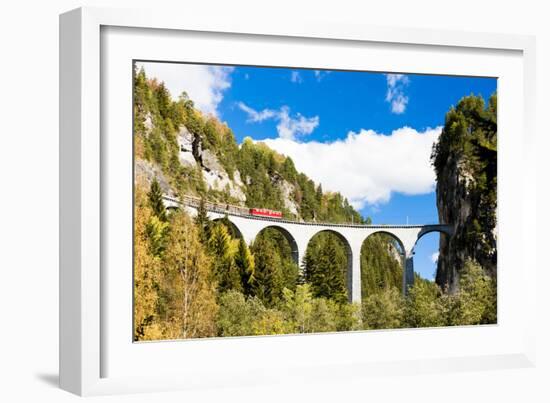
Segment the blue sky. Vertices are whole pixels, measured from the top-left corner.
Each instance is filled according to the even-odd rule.
[[[437,223],[434,184],[435,177],[429,161],[431,146],[438,136],[445,119],[445,113],[462,97],[470,94],[481,95],[486,99],[496,91],[497,81],[493,78],[483,78],[410,74],[398,74],[255,67],[234,67],[149,63],[141,63],[148,75],[164,81],[174,97],[186,90],[199,109],[216,115],[232,129],[239,144],[246,137],[265,141],[273,148],[292,157],[298,167],[326,189],[342,192],[363,215],[371,217],[375,223]],[[431,234],[422,238],[416,247],[415,270],[424,278],[432,279],[435,271],[434,254],[438,249],[438,234]]]

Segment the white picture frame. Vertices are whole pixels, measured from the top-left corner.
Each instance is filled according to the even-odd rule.
[[[328,379],[387,374],[506,368],[532,366],[535,360],[534,331],[535,284],[524,279],[536,277],[536,255],[527,253],[528,233],[535,233],[534,163],[535,39],[527,36],[360,26],[342,23],[313,21],[283,25],[268,19],[209,19],[165,11],[80,8],[60,16],[60,386],[78,395],[90,395],[280,382],[296,382],[296,378]],[[341,63],[351,63],[353,59],[349,50],[381,52],[377,65],[369,64],[371,70],[388,71],[386,67],[401,60],[397,71],[480,75],[501,72],[499,86],[499,213],[499,252],[499,324],[495,326],[360,332],[338,334],[241,338],[134,344],[126,335],[126,319],[118,314],[128,313],[128,270],[122,270],[123,276],[112,276],[110,259],[131,259],[131,248],[115,248],[107,239],[115,239],[109,229],[119,214],[109,214],[112,200],[128,200],[123,181],[131,167],[119,168],[110,159],[115,149],[124,153],[125,141],[132,138],[131,127],[126,140],[114,141],[115,136],[105,136],[116,128],[127,133],[129,117],[112,120],[112,116],[131,109],[131,103],[126,103],[131,76],[121,80],[127,61],[133,59],[174,60],[161,43],[172,44],[182,40],[201,41],[202,53],[189,43],[196,53],[192,61],[208,61],[216,63],[270,64],[274,53],[237,51],[238,45],[284,47],[310,47],[297,67],[339,67],[322,59],[312,50],[315,43],[342,54]],[[209,42],[230,41],[236,58],[221,54],[209,57]],[[440,339],[462,341],[454,349],[437,347]],[[137,370],[131,361],[137,357],[147,364],[145,370]],[[333,347],[343,345],[343,360],[330,353]],[[136,49],[131,37],[140,34],[142,50]],[[413,57],[404,62],[401,55],[425,54],[424,60]],[[112,298],[117,285],[125,284],[119,298]],[[270,355],[270,367],[262,366],[262,354]],[[517,273],[501,266],[500,261],[516,266]],[[512,116],[506,113],[513,106],[522,112]],[[397,346],[393,355],[385,354],[389,345]],[[509,148],[521,156],[521,161],[514,160]],[[438,65],[434,51],[445,56]],[[465,57],[471,57],[472,64],[459,64]],[[513,253],[506,251],[513,242],[517,247]],[[501,184],[501,172],[507,172],[506,181]],[[323,358],[314,354],[323,347]],[[357,69],[365,66],[357,57]],[[179,353],[185,356],[186,361],[176,359]],[[413,352],[406,343],[419,347]],[[115,187],[124,193],[114,195]],[[428,345],[436,346],[435,351],[429,351]],[[501,88],[509,89],[502,97]],[[283,348],[291,354],[281,354]]]

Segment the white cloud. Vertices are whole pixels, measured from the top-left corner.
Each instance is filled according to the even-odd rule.
[[[404,88],[408,85],[409,81],[408,76],[401,74],[386,74],[387,86],[386,98],[386,102],[390,103],[392,113],[401,114],[405,112],[408,102],[408,98],[404,92]]]
[[[243,103],[238,101],[237,106],[248,115],[247,122],[261,122],[267,119],[274,118],[278,112],[274,110],[269,109],[265,109],[261,111],[257,111]]]
[[[303,80],[299,72],[297,71],[292,71],[291,74],[291,82],[296,83],[301,83]]]
[[[183,91],[187,92],[190,98],[198,109],[207,114],[219,115],[217,108],[223,97],[223,92],[231,87],[230,74],[234,69],[231,67],[185,64],[177,63],[138,62],[136,67],[140,68],[143,67],[148,77],[163,81],[173,97],[176,101]]]
[[[283,106],[279,113],[279,123],[277,126],[277,130],[280,138],[293,140],[296,135],[307,135],[312,133],[315,128],[319,125],[319,117],[315,116],[311,118],[307,118],[298,113],[294,119],[289,114],[289,107]]]
[[[290,109],[286,106],[281,107],[279,110],[265,109],[258,111],[248,106],[242,102],[238,102],[237,106],[248,115],[247,122],[261,122],[268,119],[278,120],[277,131],[281,139],[285,139],[294,140],[297,135],[307,135],[312,133],[315,128],[319,125],[319,116],[309,117],[311,118],[305,117],[299,113],[293,116],[290,113]]]
[[[431,150],[441,131],[441,127],[420,132],[404,126],[388,135],[379,134],[371,130],[362,130],[358,133],[350,132],[345,139],[327,143],[315,142],[298,142],[290,138],[280,138],[263,140],[268,146],[292,158],[298,170],[304,172],[317,183],[322,183],[323,189],[341,192],[357,208],[362,208],[365,204],[376,205],[388,202],[393,191],[409,195],[430,193],[435,187],[435,174],[430,161]]]
[[[437,251],[433,253],[430,257],[430,258],[432,262],[432,263],[436,264],[438,261],[439,255],[439,251]]]

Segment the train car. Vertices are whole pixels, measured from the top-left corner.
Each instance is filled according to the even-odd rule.
[[[265,217],[272,218],[281,219],[282,217],[282,212],[278,211],[275,211],[268,209],[251,208],[248,213],[253,216]]]

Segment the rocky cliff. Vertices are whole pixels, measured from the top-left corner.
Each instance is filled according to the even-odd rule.
[[[446,123],[438,142],[434,148],[432,157],[437,177],[436,193],[439,221],[453,226],[455,232],[451,238],[441,234],[436,283],[452,292],[456,291],[458,283],[458,276],[468,258],[479,263],[489,274],[496,277],[497,251],[496,189],[497,185],[497,125],[496,120],[497,100],[496,95],[492,97],[486,108],[482,97],[471,96],[462,99],[446,116]]]

